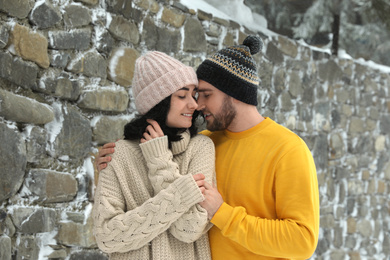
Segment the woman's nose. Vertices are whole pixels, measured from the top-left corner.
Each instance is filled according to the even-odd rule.
[[[197,110],[200,111],[204,108],[204,105],[202,101],[200,95],[197,100],[197,102],[196,100],[198,107],[197,105]]]
[[[196,110],[201,111],[205,106],[203,104],[199,104],[198,102],[198,105],[196,109]]]
[[[190,108],[195,110],[196,109],[198,108],[198,105],[195,99],[191,98],[191,100],[188,105],[189,105]]]

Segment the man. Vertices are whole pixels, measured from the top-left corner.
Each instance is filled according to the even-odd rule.
[[[209,231],[212,259],[307,259],[312,255],[318,242],[319,224],[319,198],[316,171],[312,155],[303,140],[291,131],[268,118],[261,117],[257,109],[257,89],[259,82],[256,65],[252,56],[261,50],[262,43],[259,37],[248,36],[243,44],[222,49],[203,62],[196,71],[199,81],[198,109],[202,111],[206,121],[208,131],[201,132],[213,140],[216,150],[216,177],[218,189],[213,184],[205,183],[204,201],[199,204],[205,208],[214,227]],[[100,162],[106,163],[109,158],[99,158]],[[108,150],[113,149],[110,145],[106,145]]]

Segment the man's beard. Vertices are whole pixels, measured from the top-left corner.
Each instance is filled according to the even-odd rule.
[[[210,131],[219,131],[227,129],[231,123],[234,119],[237,113],[233,105],[230,97],[225,95],[222,106],[219,113],[217,114],[213,114],[213,118],[212,122],[208,123],[207,124],[207,129]]]

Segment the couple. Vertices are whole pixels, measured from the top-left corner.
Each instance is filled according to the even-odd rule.
[[[256,65],[252,55],[260,51],[262,47],[261,39],[256,36],[248,36],[242,45],[228,47],[217,52],[201,64],[195,73],[193,69],[160,52],[150,52],[137,59],[133,83],[133,92],[137,109],[141,116],[125,126],[124,139],[114,144],[107,144],[101,151],[97,163],[100,173],[95,199],[93,214],[96,239],[101,250],[110,254],[110,259],[301,259],[309,258],[316,248],[319,230],[319,198],[316,172],[312,155],[304,142],[298,136],[268,118],[263,118],[257,110],[257,87],[259,83]],[[201,111],[207,123],[207,130],[198,135],[194,124],[197,114]],[[214,167],[218,189],[214,184]]]

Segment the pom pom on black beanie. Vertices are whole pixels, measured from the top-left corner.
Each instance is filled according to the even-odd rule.
[[[257,106],[257,88],[260,82],[257,72],[257,67],[252,55],[260,52],[263,46],[262,40],[257,36],[249,35],[244,41],[242,45],[228,47],[220,50],[200,64],[196,72],[199,80],[203,80],[207,82],[230,96],[245,103]]]

